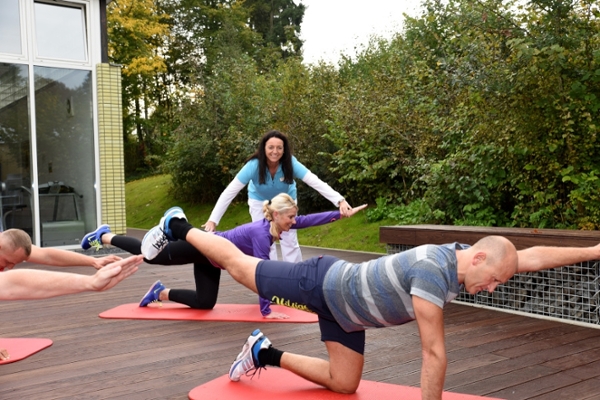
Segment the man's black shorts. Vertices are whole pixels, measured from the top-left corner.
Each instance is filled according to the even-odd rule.
[[[292,263],[281,261],[264,260],[259,263],[256,270],[256,283],[259,295],[264,298],[270,299],[273,303],[316,313],[319,317],[319,323],[322,341],[335,341],[359,353],[364,355],[365,331],[360,331],[348,333],[343,330],[333,317],[325,301],[322,288],[325,275],[331,266],[340,259],[329,256],[319,256],[297,263]]]

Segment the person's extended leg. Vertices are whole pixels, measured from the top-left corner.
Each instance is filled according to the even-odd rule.
[[[156,256],[151,260],[145,260],[146,263],[157,265],[181,265],[199,262],[203,263],[207,261],[205,256],[204,256],[190,244],[185,241],[176,241],[171,243]],[[136,238],[109,233],[102,236],[102,241],[106,244],[110,244],[135,255],[141,254],[141,241]]]
[[[87,250],[92,247],[99,248],[105,245],[111,245],[126,251],[134,255],[141,255],[141,241],[136,238],[123,235],[117,235],[111,232],[109,225],[104,224],[100,226],[95,230],[85,235],[81,243],[82,248]],[[170,244],[152,260],[147,259],[144,261],[150,264],[169,265],[182,265],[190,263],[203,262],[207,262],[206,258],[200,252],[187,242],[183,241],[177,241]]]
[[[137,238],[119,235],[116,235],[112,233],[107,233],[101,236],[102,244],[109,244],[119,248],[128,252],[132,254],[137,255],[141,254],[141,241]]]

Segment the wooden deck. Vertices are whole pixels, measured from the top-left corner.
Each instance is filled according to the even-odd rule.
[[[187,399],[189,391],[195,387],[225,374],[247,336],[258,325],[251,323],[109,320],[97,317],[100,312],[124,303],[136,302],[157,278],[171,287],[193,288],[192,266],[163,267],[144,264],[136,274],[108,292],[83,294],[41,301],[3,302],[1,337],[45,337],[55,341],[52,346],[24,360],[0,366],[0,400],[47,399]],[[445,390],[509,399],[600,399],[600,329],[526,317],[451,303],[445,311],[448,362]],[[363,379],[418,387],[421,358],[416,323],[403,326],[367,331],[366,361]],[[320,342],[317,324],[290,324],[271,323],[259,325],[277,348],[325,358],[325,346]],[[256,304],[256,296],[223,273],[219,302]],[[356,261],[370,259],[375,255],[304,248],[304,257],[324,253]],[[71,268],[73,272],[91,273],[90,268]]]

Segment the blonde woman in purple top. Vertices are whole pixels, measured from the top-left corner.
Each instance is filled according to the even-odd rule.
[[[263,203],[263,220],[245,224],[228,231],[213,233],[227,239],[244,253],[268,261],[271,245],[280,238],[281,234],[292,229],[299,229],[326,224],[341,219],[340,211],[323,212],[301,216],[297,215],[298,207],[292,197],[284,192]],[[142,308],[153,302],[172,301],[197,309],[212,309],[216,303],[222,268],[207,258],[186,241],[176,241],[171,243],[151,260],[145,260],[148,264],[167,265],[180,265],[193,263],[196,290],[166,288],[160,280],[154,283],[139,303]],[[105,244],[109,244],[135,254],[141,254],[141,243],[138,239],[111,233],[108,225],[103,225],[96,230],[86,235],[82,242],[82,248],[87,249]],[[266,318],[289,318],[286,314],[274,312],[270,309],[270,301],[259,297],[261,314]],[[348,217],[364,209],[366,204],[349,210]]]

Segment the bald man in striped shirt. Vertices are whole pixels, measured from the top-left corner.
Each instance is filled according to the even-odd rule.
[[[276,366],[290,371],[308,380],[340,393],[354,393],[359,385],[364,363],[365,329],[398,325],[416,320],[421,338],[423,360],[421,374],[422,399],[441,399],[447,362],[444,340],[443,307],[457,296],[461,286],[472,295],[484,290],[492,293],[497,286],[507,281],[517,272],[537,271],[589,260],[600,259],[600,245],[586,248],[547,247],[540,246],[518,251],[508,239],[500,236],[487,236],[471,246],[458,243],[442,245],[427,245],[362,263],[353,263],[329,256],[316,257],[296,263],[260,259],[245,255],[227,240],[192,227],[187,221],[182,210],[176,207],[168,210],[158,226],[149,231],[142,243],[142,252],[146,258],[167,246],[169,241],[186,239],[207,257],[225,268],[234,279],[260,295],[276,303],[316,313],[318,317],[322,340],[328,349],[329,361],[277,350],[259,329],[252,332],[230,369],[229,378],[237,382],[241,376],[266,366]]]

